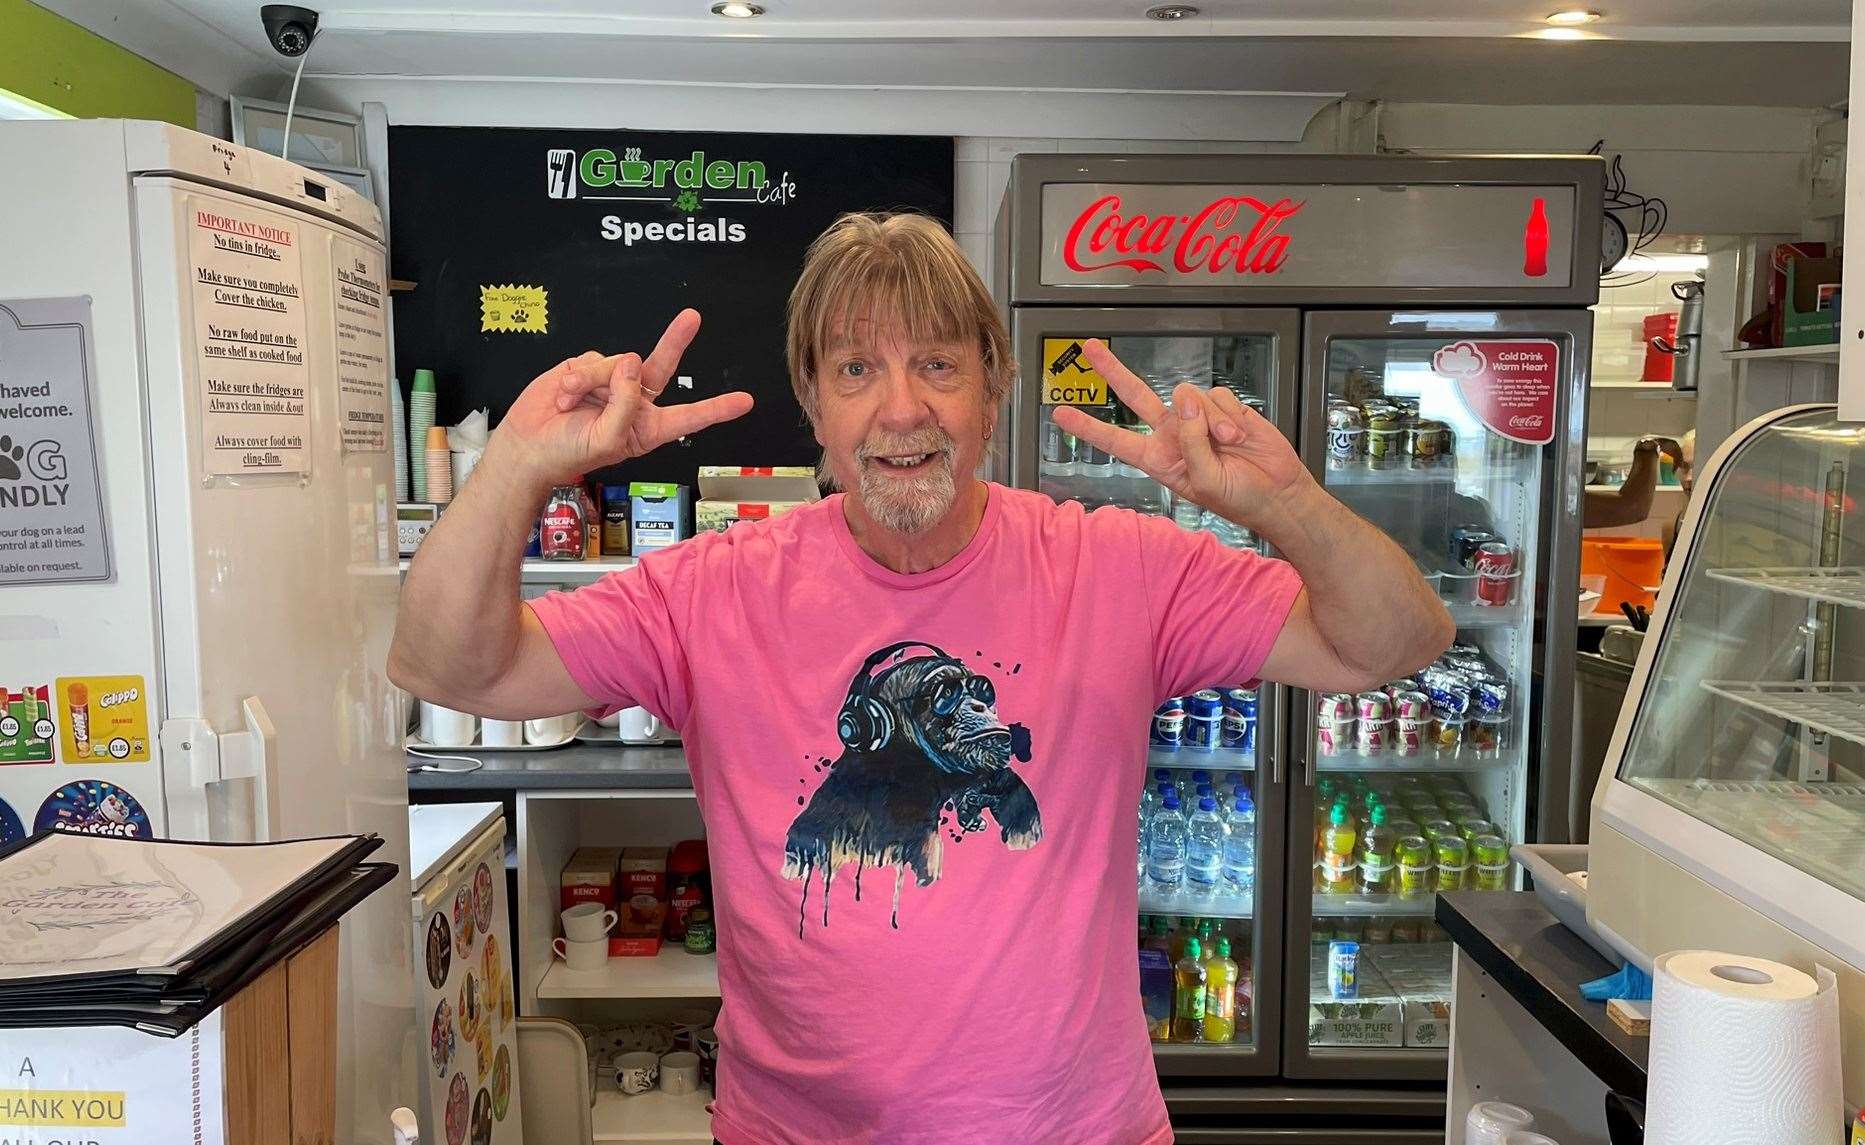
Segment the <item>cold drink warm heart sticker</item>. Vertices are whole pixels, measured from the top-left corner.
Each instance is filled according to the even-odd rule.
[[[1545,445],[1553,440],[1560,349],[1556,342],[1546,339],[1462,340],[1442,347],[1433,355],[1432,372],[1455,382],[1465,406],[1491,430],[1507,439],[1530,445]]]

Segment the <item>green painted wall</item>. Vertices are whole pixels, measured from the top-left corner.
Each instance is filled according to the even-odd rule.
[[[163,120],[193,129],[196,123],[195,88],[191,83],[63,18],[24,0],[0,0],[0,88],[77,117],[118,117]]]

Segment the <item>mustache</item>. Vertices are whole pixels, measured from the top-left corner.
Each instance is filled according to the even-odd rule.
[[[951,436],[936,427],[909,434],[876,433],[868,438],[857,448],[855,455],[858,460],[864,461],[880,456],[923,453],[933,453],[949,457],[955,448]]]

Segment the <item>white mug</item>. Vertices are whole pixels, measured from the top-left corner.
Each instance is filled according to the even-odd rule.
[[[464,712],[458,711],[422,700],[420,704],[419,734],[422,741],[433,747],[472,747],[476,732],[476,717]]]
[[[606,937],[588,941],[579,941],[556,938],[552,944],[552,951],[565,962],[569,970],[583,972],[605,970],[608,958],[608,942]]]
[[[515,747],[522,746],[524,742],[524,721],[484,719],[481,725],[481,742],[483,747]]]
[[[637,1095],[645,1093],[655,1087],[659,1068],[659,1056],[651,1052],[638,1051],[618,1055],[614,1060],[615,1074],[618,1087],[626,1094]]]
[[[663,1092],[676,1096],[690,1094],[698,1090],[699,1082],[700,1059],[695,1052],[676,1051],[660,1057],[660,1087]]]
[[[526,742],[533,745],[556,744],[566,739],[574,730],[576,723],[571,721],[580,721],[580,715],[562,715],[545,718],[526,720],[524,726]]]
[[[620,917],[616,911],[606,910],[597,902],[585,902],[576,904],[560,912],[564,937],[572,943],[604,941]]]
[[[643,744],[661,742],[666,730],[665,725],[654,715],[641,707],[632,707],[620,711],[617,726],[618,737],[622,742]]]

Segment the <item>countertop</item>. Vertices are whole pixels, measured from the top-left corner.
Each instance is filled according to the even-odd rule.
[[[447,753],[482,761],[480,768],[462,771],[409,770],[408,780],[410,791],[494,791],[552,789],[691,789],[691,777],[681,746],[621,746],[578,744],[534,753],[463,750]],[[407,763],[449,768],[466,767],[455,759],[431,760],[409,754]]]
[[[1457,891],[1438,895],[1434,916],[1467,955],[1494,978],[1524,1008],[1610,1089],[1643,1100],[1649,1039],[1625,1034],[1607,1018],[1604,1005],[1581,998],[1578,985],[1617,970],[1548,912],[1533,892]]]

